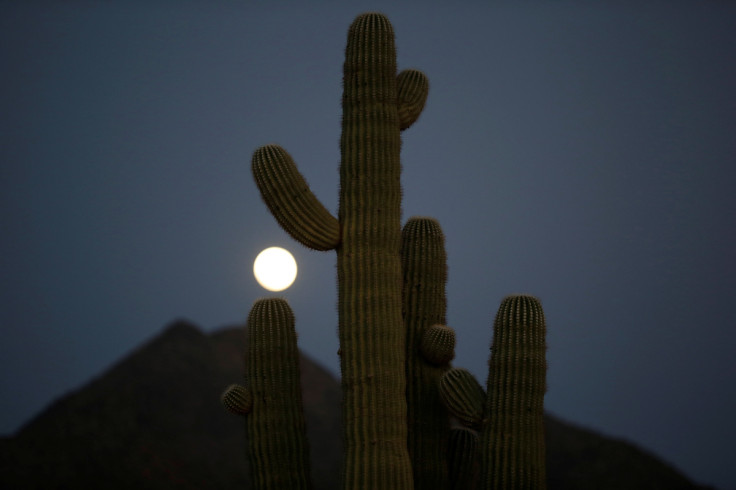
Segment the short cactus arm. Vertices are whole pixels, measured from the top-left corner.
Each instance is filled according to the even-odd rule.
[[[429,85],[428,78],[420,71],[413,69],[410,69],[401,71],[397,77],[398,103],[399,101],[398,109],[400,129],[403,130],[409,127],[417,120],[421,113],[427,100],[429,89]]]
[[[244,386],[237,384],[231,384],[223,393],[221,396],[221,402],[226,410],[236,415],[247,415],[251,411],[253,403],[253,396],[251,391]]]
[[[255,181],[267,206],[282,227],[296,240],[309,248],[321,251],[335,249],[340,242],[340,227],[337,219],[333,217],[311,191],[305,179],[299,172],[291,156],[282,148],[276,145],[266,145],[256,150],[252,159],[252,169]]]
[[[455,417],[465,426],[479,431],[484,425],[483,413],[486,396],[483,389],[470,372],[462,368],[451,368],[440,378],[439,389],[440,397],[451,415]]]

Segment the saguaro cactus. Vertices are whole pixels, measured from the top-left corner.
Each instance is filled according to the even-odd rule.
[[[484,417],[486,421],[481,436],[481,473],[485,489],[510,489],[543,490],[546,486],[545,445],[544,439],[543,400],[546,389],[546,324],[541,304],[535,297],[524,295],[508,296],[502,301],[494,322],[494,338],[491,350]]]
[[[420,71],[406,70],[397,75],[393,28],[386,17],[375,12],[358,16],[349,29],[344,61],[339,208],[337,218],[313,195],[290,155],[278,145],[267,145],[255,150],[252,161],[253,176],[267,206],[281,226],[296,240],[314,250],[336,250],[337,256],[339,332],[343,400],[342,409],[345,460],[342,478],[344,489],[449,489],[448,471],[454,475],[453,489],[472,485],[480,454],[480,477],[487,489],[544,488],[544,454],[541,413],[544,390],[544,319],[536,299],[519,295],[504,299],[494,327],[494,341],[486,393],[467,371],[449,368],[454,354],[454,331],[445,325],[446,260],[442,233],[436,221],[428,218],[411,219],[401,231],[400,133],[418,119],[428,95],[428,81]],[[269,457],[253,461],[254,471],[280,474],[288,463],[279,454],[303,454],[300,434],[273,435],[263,428],[286,422],[300,426],[291,409],[272,412],[284,420],[263,419],[265,426],[249,422],[249,431],[259,440],[277,437],[261,450]],[[237,413],[251,412],[250,418],[277,388],[256,377],[248,388],[231,388],[224,399],[227,409]],[[280,302],[255,307],[248,324],[292,324],[290,311]],[[282,337],[276,334],[267,341],[251,340],[251,348],[271,353]],[[471,429],[451,432],[446,410],[438,403],[442,396],[450,413]],[[301,482],[308,481],[305,456],[298,456],[293,470]],[[283,350],[291,353],[282,374],[293,372],[296,343]],[[290,393],[298,397],[293,374],[287,375]],[[258,373],[261,367],[252,364],[249,370]]]
[[[420,113],[428,92],[428,82],[419,71],[407,71],[397,76],[393,28],[386,17],[375,12],[358,16],[349,29],[344,66],[339,208],[338,219],[334,218],[312,194],[287,153],[275,144],[260,148],[253,157],[253,172],[264,200],[282,227],[298,241],[316,250],[337,250],[339,331],[343,396],[343,424],[346,455],[343,479],[345,488],[412,488],[412,470],[406,443],[407,435],[405,390],[405,334],[402,317],[402,274],[399,254],[401,239],[400,131],[410,126]]]
[[[294,316],[287,302],[280,298],[267,298],[256,301],[251,310],[247,324],[247,354],[246,386],[232,385],[223,393],[222,400],[226,408],[233,413],[246,416],[247,424],[248,452],[254,486],[260,490],[277,490],[308,489],[312,487],[310,475],[308,447],[300,381],[299,363]]]
[[[440,377],[450,367],[449,363],[454,356],[455,333],[446,326],[446,297],[445,288],[447,276],[446,254],[444,246],[444,236],[438,222],[434,219],[416,217],[407,221],[402,231],[401,259],[404,279],[403,285],[404,321],[407,333],[406,346],[406,362],[407,384],[406,394],[408,413],[408,447],[412,462],[415,489],[447,488],[448,483],[447,450],[449,431],[449,421],[447,413],[439,398],[438,385]]]
[[[542,490],[546,488],[546,477],[543,402],[546,386],[546,326],[541,304],[535,297],[527,295],[513,295],[505,298],[501,303],[494,322],[494,331],[486,393],[466,369],[454,368],[446,372],[440,380],[440,395],[449,412],[465,426],[480,432],[479,447],[481,466],[481,483],[484,490],[502,489],[517,490]]]

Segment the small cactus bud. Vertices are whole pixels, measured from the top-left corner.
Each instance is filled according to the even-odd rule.
[[[420,346],[420,351],[425,360],[435,365],[439,366],[449,363],[455,357],[455,333],[453,329],[445,325],[437,324],[427,328],[423,334]]]
[[[253,402],[252,394],[250,390],[242,385],[232,384],[224,391],[221,397],[221,400],[225,409],[230,412],[237,415],[247,415],[251,410]]]

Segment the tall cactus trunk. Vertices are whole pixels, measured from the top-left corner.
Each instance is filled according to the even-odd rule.
[[[407,447],[404,354],[405,336],[402,318],[400,245],[401,241],[400,130],[397,103],[396,62],[392,27],[383,15],[366,14],[357,18],[350,27],[344,69],[343,115],[341,149],[339,221],[341,225],[341,242],[337,249],[339,330],[343,395],[344,442],[346,451],[343,484],[344,489],[412,489],[412,472]]]

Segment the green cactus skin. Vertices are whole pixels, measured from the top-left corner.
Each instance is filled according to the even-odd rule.
[[[253,396],[250,390],[243,386],[236,384],[232,384],[224,391],[221,397],[221,401],[225,409],[230,412],[237,415],[247,415],[251,411],[253,403]]]
[[[366,489],[389,488],[399,490],[412,488],[412,470],[407,444],[407,418],[405,392],[405,335],[402,316],[402,276],[400,258],[401,233],[400,134],[399,105],[393,27],[384,15],[368,12],[357,17],[349,28],[344,67],[343,82],[339,216],[342,238],[337,250],[339,330],[343,397],[343,419],[346,456],[343,477],[343,489]]]
[[[450,414],[458,419],[460,423],[469,428],[480,430],[483,426],[484,407],[486,400],[486,395],[483,389],[472,374],[464,368],[451,368],[440,377],[439,388],[440,398]]]
[[[427,327],[422,336],[420,346],[420,351],[424,359],[432,364],[439,366],[446,365],[451,362],[455,354],[455,333],[453,329],[445,325],[437,324]]]
[[[249,447],[249,455],[254,487],[260,490],[274,490],[311,489],[308,448],[300,382],[299,355],[297,347],[294,316],[287,302],[280,298],[267,298],[256,301],[249,314],[247,325],[247,361],[246,378],[253,400],[251,412],[246,416]]]
[[[478,456],[478,442],[479,438],[476,431],[463,427],[454,427],[450,432],[448,448],[449,470],[451,485],[451,490],[471,490],[475,488],[477,484],[477,477],[479,465]]]
[[[481,476],[484,489],[529,489],[542,490],[546,488],[545,448],[543,414],[543,400],[546,389],[546,329],[543,311],[540,303],[535,297],[526,295],[508,296],[502,301],[494,322],[494,336],[492,345],[484,415],[487,421],[481,434]]]
[[[454,335],[451,329],[440,325],[436,328],[450,331],[452,342],[447,353],[448,343],[433,345],[430,354],[437,358],[447,358],[447,362],[427,363],[420,351],[425,335],[434,324],[444,324],[446,315],[446,296],[445,287],[447,275],[446,254],[444,244],[444,236],[438,222],[432,218],[415,217],[408,220],[402,231],[401,258],[403,281],[404,324],[406,329],[406,372],[407,380],[406,395],[408,415],[408,447],[412,460],[415,490],[446,489],[448,485],[447,460],[447,439],[449,431],[449,417],[439,397],[438,383],[441,376],[450,366],[446,363],[454,357]]]
[[[306,181],[298,171],[291,156],[283,149],[276,145],[266,145],[256,150],[252,159],[252,172],[264,201],[273,215],[284,229],[296,240],[309,248],[322,251],[334,249],[339,244],[340,236],[339,223],[327,210],[311,191]]]

